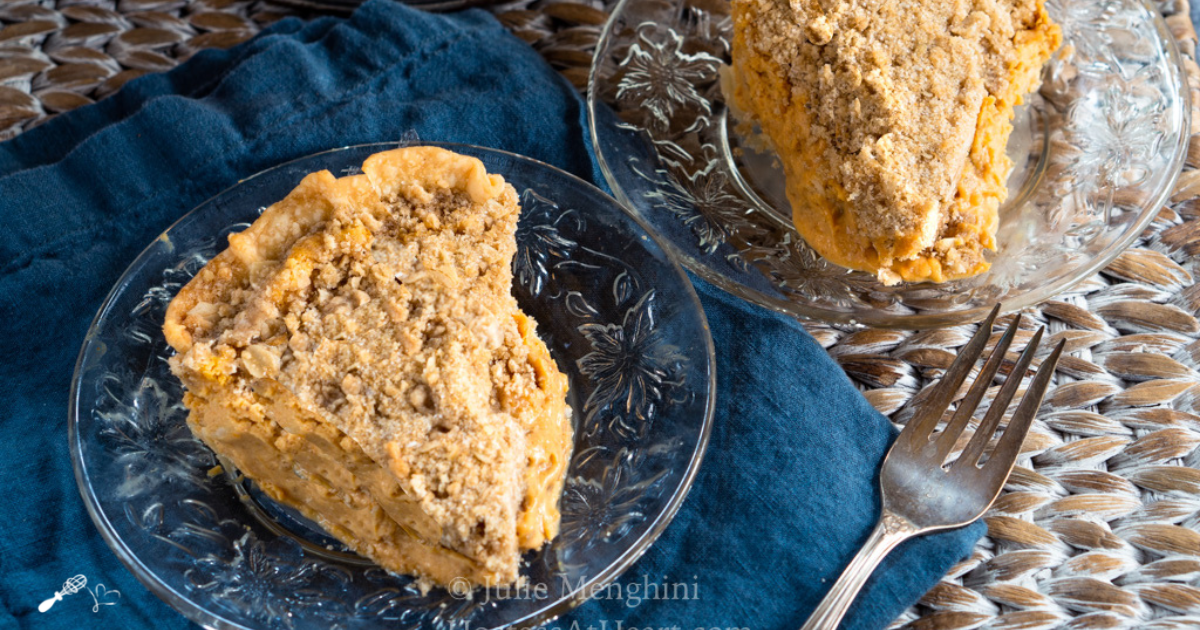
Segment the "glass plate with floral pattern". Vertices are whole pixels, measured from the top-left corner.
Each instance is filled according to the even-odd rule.
[[[438,588],[422,595],[410,578],[393,576],[345,549],[300,516],[270,501],[249,482],[212,471],[219,462],[186,428],[181,385],[166,367],[171,352],[160,331],[167,303],[207,261],[226,246],[226,235],[244,229],[266,206],[286,195],[307,173],[327,168],[336,175],[355,173],[367,155],[398,146],[394,143],[342,148],[301,158],[250,177],[196,208],[153,242],[133,263],[109,295],[86,336],[74,376],[70,415],[70,446],[77,479],[88,509],[106,542],[148,588],[191,619],[207,627],[261,629],[479,629],[537,625],[559,615],[619,575],[658,537],[676,512],[694,479],[711,430],[714,377],[712,340],[696,294],[683,271],[665,253],[645,226],[596,188],[551,166],[510,153],[462,145],[441,146],[482,159],[490,172],[502,174],[519,192],[523,208],[517,231],[514,291],[522,308],[537,320],[539,333],[570,380],[569,402],[574,410],[575,444],[562,501],[562,532],[551,544],[521,560],[525,587],[474,592],[472,597]]]
[[[1065,44],[1044,68],[1042,88],[1019,109],[1008,151],[1016,166],[1009,180],[1009,198],[1002,208],[991,270],[976,277],[942,284],[914,283],[885,287],[872,275],[829,264],[807,246],[792,225],[790,207],[783,193],[783,174],[773,155],[755,150],[762,138],[743,137],[726,107],[718,76],[729,62],[732,27],[727,0],[621,0],[598,42],[588,95],[591,134],[605,175],[616,196],[662,235],[670,250],[692,271],[739,297],[797,316],[837,323],[916,329],[978,319],[998,301],[1011,310],[1038,303],[1078,283],[1110,262],[1148,225],[1167,198],[1182,167],[1190,122],[1187,92],[1177,49],[1160,14],[1143,0],[1046,0],[1047,9],[1063,29]]]

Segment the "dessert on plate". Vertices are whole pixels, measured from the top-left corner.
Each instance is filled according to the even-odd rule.
[[[336,178],[326,170],[307,175],[288,196],[269,207],[191,280],[169,305],[163,333],[176,352],[169,364],[185,386],[189,428],[225,461],[256,482],[273,499],[298,509],[344,543],[392,573],[418,575],[424,584],[510,584],[517,579],[520,552],[541,547],[559,531],[558,501],[572,444],[572,430],[566,398],[567,382],[511,293],[518,201],[515,189],[478,160],[434,147],[407,147],[368,157],[360,174]]]
[[[998,208],[1007,195],[1006,180],[1012,165],[1005,152],[1015,108],[1038,84],[1042,66],[1061,43],[1060,29],[1049,18],[1042,0],[900,0],[732,0],[734,30],[730,102],[739,115],[758,124],[783,164],[795,227],[811,247],[834,264],[875,273],[885,285],[906,281],[942,281],[975,275],[989,268],[984,251],[993,250]]]

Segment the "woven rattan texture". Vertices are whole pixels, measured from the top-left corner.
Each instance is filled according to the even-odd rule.
[[[1026,340],[1038,325],[1046,325],[1052,342],[1065,339],[1067,348],[1008,486],[985,518],[989,531],[970,557],[955,568],[895,624],[924,629],[1094,629],[1109,628],[1200,629],[1200,381],[1200,178],[1200,70],[1196,63],[1196,35],[1186,0],[1158,4],[1184,56],[1192,103],[1192,135],[1185,169],[1167,206],[1133,246],[1102,271],[1067,293],[1023,312]],[[823,326],[808,328],[860,385],[873,406],[902,424],[970,335],[973,326],[914,332],[868,330],[845,331]],[[998,322],[992,343],[1011,318]],[[1010,351],[1010,368],[1020,347]]]
[[[1044,323],[1055,339],[1067,339],[1068,350],[1005,493],[986,517],[989,532],[973,553],[893,625],[927,630],[1020,630],[1136,628],[1200,629],[1200,319],[1200,146],[1200,69],[1196,64],[1196,37],[1186,0],[1158,3],[1184,55],[1193,99],[1193,132],[1187,164],[1170,203],[1136,244],[1103,271],[1066,294],[1024,312],[1026,337]],[[109,95],[134,76],[171,68],[200,49],[234,46],[279,17],[311,13],[259,0],[0,0],[0,139],[11,137],[54,115]],[[973,331],[972,326],[914,332],[844,329],[810,324],[809,329],[860,386],[869,400],[894,421],[902,424]],[[580,88],[585,86],[593,48],[613,2],[551,2],[519,0],[491,8],[498,18]]]

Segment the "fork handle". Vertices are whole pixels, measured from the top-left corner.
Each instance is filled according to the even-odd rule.
[[[914,535],[917,529],[912,523],[885,509],[871,535],[811,615],[801,630],[835,630],[862,587],[883,558],[901,542]]]

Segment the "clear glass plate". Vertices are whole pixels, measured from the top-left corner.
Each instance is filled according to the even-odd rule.
[[[576,427],[574,451],[563,496],[561,533],[550,545],[523,558],[524,587],[465,593],[434,589],[423,596],[409,578],[393,576],[346,550],[301,516],[270,501],[250,483],[214,472],[215,456],[186,428],[181,386],[166,366],[171,352],[160,331],[168,301],[209,259],[225,247],[227,234],[244,229],[266,206],[286,195],[307,173],[327,168],[336,175],[355,173],[367,155],[398,146],[394,143],[348,147],[305,157],[252,176],[199,206],[150,244],[115,285],[88,332],[77,363],[71,397],[69,440],[77,481],[92,518],[119,558],[149,589],[191,619],[207,627],[260,629],[487,628],[536,625],[563,613],[615,578],[646,550],[673,517],[696,475],[711,429],[715,378],[712,341],[697,297],[685,274],[643,225],[595,187],[546,164],[505,152],[462,145],[440,145],[482,159],[490,172],[502,174],[522,195],[514,292],[568,378]]]
[[[1177,49],[1161,15],[1144,0],[1047,0],[1047,9],[1063,29],[1065,44],[1044,69],[1042,87],[1019,112],[1008,150],[1016,165],[1009,181],[1010,197],[1002,209],[991,270],[981,276],[943,284],[906,283],[886,288],[870,274],[850,271],[826,262],[807,246],[792,225],[790,207],[783,193],[783,175],[773,155],[756,152],[753,140],[736,134],[720,88],[719,71],[729,63],[732,29],[729,4],[724,0],[621,0],[598,43],[588,96],[591,133],[602,168],[614,194],[661,234],[671,250],[690,270],[739,297],[800,317],[838,323],[916,329],[979,319],[998,301],[1011,310],[1038,303],[1074,285],[1113,260],[1148,225],[1170,193],[1182,167],[1190,125],[1187,92]]]

